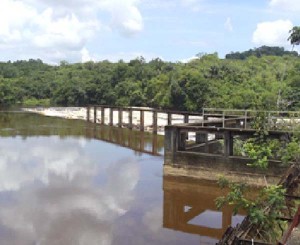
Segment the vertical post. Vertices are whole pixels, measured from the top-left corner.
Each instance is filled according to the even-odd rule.
[[[144,134],[143,132],[140,136],[140,151],[144,151],[145,149],[145,139]]]
[[[205,132],[196,132],[196,143],[199,144],[206,143],[208,140],[208,134]]]
[[[105,121],[105,109],[102,105],[101,110],[101,124],[104,125]]]
[[[184,114],[184,123],[187,123],[185,124],[189,123],[189,115],[188,114]]]
[[[178,150],[181,151],[185,151],[186,147],[186,138],[187,132],[183,132],[179,131],[179,137],[178,141],[179,139],[178,146]]]
[[[98,107],[94,106],[94,123],[97,123],[97,108]]]
[[[203,120],[202,127],[203,125],[205,120],[208,120],[208,115],[206,115],[204,107],[202,110]]]
[[[172,125],[172,113],[170,112],[167,113],[168,118],[167,121],[167,125]]]
[[[133,134],[130,132],[127,134],[128,139],[127,143],[128,141],[128,145],[127,146],[131,148],[132,144],[132,138],[131,138]]]
[[[132,116],[133,118],[132,108],[129,108],[129,112],[128,117],[129,123],[128,128],[131,129],[133,128],[132,122],[133,120]]]
[[[222,127],[225,128],[225,113],[223,110],[222,115]]]
[[[153,154],[157,154],[158,148],[157,135],[153,135],[152,142],[152,152]]]
[[[165,131],[164,150],[164,163],[168,165],[173,165],[175,162],[175,157],[178,149],[179,135],[179,131],[178,129],[173,127],[174,126],[165,126]]]
[[[113,140],[113,132],[112,128],[109,128],[108,130],[108,134],[109,140],[110,142],[115,143]]]
[[[113,111],[114,111],[112,107],[110,109],[110,118],[109,125],[112,126],[113,126]]]
[[[144,131],[144,111],[142,110],[140,110],[140,131]]]
[[[224,208],[223,206],[222,213],[222,228],[224,231],[225,232],[230,225],[231,227],[232,221],[231,223],[232,219],[233,212],[232,210],[229,206],[225,206]]]
[[[157,111],[155,110],[153,110],[153,134],[157,134]]]
[[[226,157],[234,155],[233,154],[233,137],[231,132],[229,131],[225,131],[224,134],[224,154]]]
[[[204,147],[204,152],[207,153],[209,152],[208,137],[208,133],[206,132],[196,132],[196,144],[205,144]]]
[[[247,126],[247,115],[248,117],[247,113],[248,114],[246,109],[245,114],[245,118],[244,127],[246,130]]]
[[[121,127],[122,127],[123,116],[123,112],[122,108],[119,108],[118,111],[118,126]]]
[[[87,106],[87,122],[91,121],[90,120],[90,106]]]

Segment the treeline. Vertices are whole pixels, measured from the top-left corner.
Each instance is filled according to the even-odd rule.
[[[147,62],[142,57],[134,59],[127,63],[121,61],[114,63],[107,61],[70,64],[63,62],[58,66],[52,66],[45,64],[40,60],[21,61],[0,63],[0,105],[47,105],[80,106],[91,104],[101,104],[125,106],[148,106],[158,108],[162,108],[197,111],[204,107],[233,108],[245,109],[256,108],[294,110],[300,109],[300,57],[288,53],[281,56],[269,55],[252,55],[244,59],[219,59],[216,54],[208,54],[186,63],[179,63],[165,62],[157,58]]]
[[[231,52],[230,54],[226,54],[225,58],[228,59],[239,59],[243,60],[251,56],[261,57],[265,55],[274,56],[283,56],[285,55],[298,56],[298,53],[295,51],[287,51],[282,47],[275,47],[265,46],[261,46],[261,47],[242,52]]]

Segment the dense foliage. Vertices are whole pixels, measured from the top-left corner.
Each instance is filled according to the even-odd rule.
[[[230,52],[232,53],[225,55],[226,59],[241,59],[243,60],[251,56],[261,57],[265,55],[281,56],[288,55],[294,56],[298,56],[298,53],[295,51],[287,51],[282,47],[277,47],[263,46],[261,47],[242,52]]]
[[[44,63],[40,60],[5,62],[0,63],[0,105],[24,104],[29,105],[45,105],[80,106],[90,104],[103,104],[127,106],[146,106],[196,111],[204,107],[235,108],[244,109],[262,107],[269,109],[284,109],[295,110],[300,108],[300,58],[292,53],[277,54],[269,55],[262,55],[258,57],[254,54],[242,60],[238,59],[221,59],[215,54],[204,55],[187,63],[178,63],[165,62],[157,58],[148,62],[141,57],[126,63],[122,61],[115,63],[107,61],[70,64],[63,62],[58,66],[52,66]],[[269,48],[275,50],[283,50],[280,48]],[[263,47],[259,50],[267,50],[267,47]]]

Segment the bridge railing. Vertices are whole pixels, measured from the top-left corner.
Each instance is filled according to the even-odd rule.
[[[155,134],[159,130],[163,131],[164,126],[178,124],[189,124],[189,126],[215,127],[222,128],[227,128],[252,129],[256,118],[263,116],[269,130],[278,131],[300,131],[300,111],[269,111],[247,110],[230,109],[208,108],[203,108],[202,111],[197,112],[181,111],[156,109],[144,107],[125,107],[102,105],[94,105],[92,106],[87,106],[87,113],[86,115],[87,121],[121,127],[136,128],[143,132],[146,126]]]
[[[240,125],[235,124],[235,128],[238,127],[242,129],[246,129],[253,128],[253,123],[255,118],[259,117],[264,117],[265,122],[268,124],[268,129],[275,131],[283,131],[281,130],[290,131],[300,131],[300,111],[275,111],[253,110],[247,110],[229,109],[207,108],[203,108],[202,113],[204,119],[201,126],[205,126],[205,122],[208,120],[213,121],[213,117],[217,119],[222,120],[222,128],[231,128],[226,125],[226,121],[234,120],[239,121]]]

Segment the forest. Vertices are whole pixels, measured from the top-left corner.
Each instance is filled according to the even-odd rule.
[[[59,65],[48,65],[39,60],[17,61],[0,62],[0,106],[18,105],[33,106],[37,105],[48,106],[52,105],[67,106],[101,105],[136,106],[147,106],[157,108],[197,111],[205,107],[247,109],[290,110],[300,110],[300,58],[297,52],[289,52],[279,47],[270,47],[264,46],[260,48],[239,53],[230,53],[223,59],[219,58],[217,54],[202,54],[187,63],[175,62],[166,62],[158,58],[146,62],[142,56],[128,62],[120,61],[114,63],[106,60],[98,62],[77,63],[71,64],[63,60]]]

